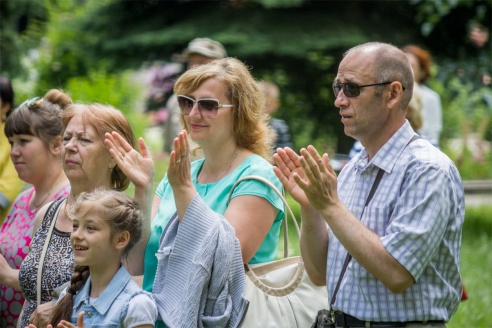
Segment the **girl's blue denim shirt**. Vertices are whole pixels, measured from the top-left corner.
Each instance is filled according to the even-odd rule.
[[[84,326],[96,328],[98,327],[111,328],[117,328],[124,327],[123,322],[127,314],[129,303],[132,298],[140,294],[145,294],[150,298],[155,307],[154,311],[142,311],[146,313],[134,313],[136,317],[141,316],[141,318],[137,319],[140,325],[147,324],[154,324],[156,318],[148,315],[148,313],[157,313],[153,296],[149,293],[142,290],[132,278],[124,266],[121,266],[118,271],[102,294],[92,303],[89,303],[89,293],[91,284],[90,276],[85,284],[82,288],[74,297],[74,305],[71,320],[73,324],[77,324],[77,317],[80,312],[84,310]]]

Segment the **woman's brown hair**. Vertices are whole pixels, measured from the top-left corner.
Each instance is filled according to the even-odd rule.
[[[10,138],[16,135],[30,135],[38,137],[47,145],[56,137],[63,134],[64,128],[60,116],[63,110],[73,102],[69,95],[60,90],[53,89],[48,91],[44,97],[25,102],[12,112],[7,119],[4,130],[6,136]]]

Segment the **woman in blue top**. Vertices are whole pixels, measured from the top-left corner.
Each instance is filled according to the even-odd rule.
[[[153,202],[151,232],[145,255],[145,266],[143,288],[148,291],[152,290],[157,264],[156,254],[162,233],[172,215],[177,212],[181,219],[191,200],[197,193],[212,210],[224,216],[234,228],[240,243],[244,263],[260,263],[274,260],[278,244],[280,223],[283,217],[283,204],[279,197],[267,186],[257,181],[248,180],[241,183],[234,191],[229,204],[228,195],[234,183],[241,177],[251,175],[259,175],[271,180],[281,190],[281,184],[267,159],[272,155],[271,141],[268,137],[267,117],[262,110],[264,106],[264,95],[245,65],[237,59],[227,58],[192,68],[183,74],[176,83],[174,88],[181,111],[180,119],[185,130],[203,153],[203,158],[192,162],[190,171],[182,174],[189,175],[174,184],[172,189],[168,178],[175,178],[169,172],[158,186]],[[176,138],[174,142],[174,155],[169,159],[190,168],[189,147],[187,139]],[[178,172],[179,179],[182,172]]]

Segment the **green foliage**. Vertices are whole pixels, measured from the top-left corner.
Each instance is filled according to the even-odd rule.
[[[453,161],[456,165],[458,169],[463,180],[469,180],[492,179],[492,152],[488,151],[485,155],[484,158],[478,159],[474,155],[465,145],[463,148],[457,150],[448,148],[442,149]]]
[[[289,125],[297,149],[313,143],[321,147],[348,152],[353,141],[344,137],[337,111],[333,109],[333,97],[330,86],[340,54],[351,45],[371,40],[386,38],[388,28],[380,24],[385,14],[406,13],[410,9],[407,3],[380,7],[377,11],[370,3],[358,2],[341,6],[333,2],[289,1],[244,1],[235,6],[232,2],[188,1],[107,1],[86,0],[83,6],[70,5],[68,0],[60,0],[61,4],[51,10],[51,21],[46,44],[37,67],[39,71],[39,85],[46,89],[55,86],[64,87],[71,76],[83,76],[96,67],[102,67],[111,74],[122,69],[139,67],[143,62],[155,59],[169,60],[172,54],[180,52],[192,38],[199,36],[207,36],[222,42],[231,56],[240,58],[252,67],[252,73],[258,78],[269,75],[282,87],[282,107],[276,115],[285,119]],[[399,43],[413,38],[410,17],[405,16],[398,23],[399,29],[388,37],[388,41]],[[132,24],[128,24],[130,12]],[[390,26],[397,23],[389,22]],[[278,76],[284,77],[277,81]]]
[[[468,80],[463,80],[450,74],[446,74],[437,79],[430,80],[430,85],[441,97],[443,112],[443,130],[441,136],[441,148],[456,164],[464,180],[475,179],[492,179],[492,151],[480,147],[480,141],[492,142],[492,101],[492,92],[489,87],[477,85]]]
[[[281,8],[285,7],[286,8],[298,6],[301,6],[307,0],[255,0],[259,3],[266,8]]]
[[[17,0],[13,1],[0,1],[0,73],[12,79],[22,76],[25,76],[26,72],[22,67],[21,59],[27,54],[29,49],[37,47],[45,32],[45,28],[48,14],[47,9],[44,5],[44,0]]]
[[[88,34],[78,23],[79,20],[87,16],[93,20],[92,11],[99,6],[107,5],[107,1],[91,0],[87,0],[83,1],[85,5],[81,7],[78,3],[71,0],[59,0],[57,1],[47,1],[46,5],[49,9],[50,17],[50,21],[43,46],[39,48],[40,52],[40,57],[36,64],[36,68],[39,72],[39,89],[49,89],[55,87],[64,88],[70,78],[80,76],[85,76],[89,72],[102,69],[109,72],[112,61],[110,58],[95,58],[89,55],[92,53],[84,50],[90,48],[97,47],[98,40],[92,35]]]
[[[175,53],[180,53],[189,41],[196,37],[210,37],[224,44],[230,56],[239,58],[252,67],[252,73],[258,78],[269,77],[281,87],[282,107],[276,115],[287,120],[296,149],[311,144],[340,153],[347,153],[354,141],[344,135],[338,112],[333,105],[334,98],[330,89],[342,53],[355,44],[376,40],[402,45],[409,43],[427,44],[432,53],[456,55],[465,37],[457,30],[465,32],[467,23],[473,19],[489,27],[490,2],[486,0],[471,2],[464,0],[426,1],[415,0],[401,1],[345,1],[342,7],[337,1],[278,0],[183,1],[55,0],[30,1],[42,5],[50,22],[43,30],[30,21],[29,28],[44,36],[42,46],[37,48],[41,57],[34,66],[38,72],[36,94],[41,94],[52,87],[65,88],[70,78],[86,76],[89,72],[101,69],[111,74],[139,67],[144,63],[156,60],[170,60]],[[422,38],[419,27],[432,23],[432,32]],[[24,10],[13,5],[14,1],[4,1],[0,4],[20,13]],[[485,67],[490,70],[490,55],[485,54]],[[10,56],[10,52],[2,51],[2,61]],[[14,33],[11,40],[24,40]],[[453,131],[446,126],[445,136]],[[476,58],[467,58],[465,62],[474,62]],[[22,3],[31,0],[18,0]]]
[[[486,127],[481,126],[492,114],[492,101],[490,104],[487,99],[492,99],[492,91],[484,85],[477,89],[471,82],[463,81],[456,77],[450,77],[445,83],[435,80],[432,86],[441,96],[443,111],[443,128],[442,137],[446,139],[460,136],[471,131],[478,131],[483,130],[484,137],[492,136],[492,124],[486,121]]]
[[[146,117],[142,115],[141,111],[136,109],[143,93],[141,86],[130,80],[132,76],[130,72],[124,72],[117,74],[109,74],[102,69],[89,72],[87,77],[74,77],[69,79],[66,90],[75,102],[80,101],[87,103],[95,102],[103,104],[108,104],[120,110],[127,117],[131,124],[136,137],[143,136],[144,130],[148,123]]]
[[[468,0],[409,0],[413,4],[417,6],[417,15],[415,16],[416,22],[422,25],[420,27],[422,35],[429,36],[436,26],[442,21],[443,17],[447,16],[453,11],[461,11],[463,16],[463,9],[471,10],[471,16],[468,20],[482,21],[486,19],[487,11],[490,11],[490,0],[476,0],[472,1]]]
[[[125,114],[130,112],[136,100],[136,96],[138,92],[137,86],[130,84],[128,73],[123,73],[118,75],[110,74],[101,69],[89,72],[86,77],[73,77],[68,80],[67,89],[75,101],[82,100],[85,102],[97,102],[111,105],[122,110]]]
[[[488,238],[492,238],[492,204],[487,206],[467,207],[466,211],[465,220],[463,228],[463,239],[472,239],[477,236],[482,235]]]
[[[458,2],[457,0],[430,1],[422,0],[412,0],[413,3],[419,5],[418,15],[416,16],[416,20],[422,23],[421,28],[421,33],[425,36],[429,35],[435,26],[441,19],[441,17],[447,15],[451,10],[453,8],[457,6]]]

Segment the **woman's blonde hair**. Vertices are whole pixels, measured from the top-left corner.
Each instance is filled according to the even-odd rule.
[[[191,68],[182,75],[177,81],[174,87],[175,94],[188,95],[199,88],[207,79],[215,79],[224,83],[226,90],[225,94],[233,106],[232,110],[233,118],[233,132],[237,145],[248,149],[254,153],[268,159],[272,156],[272,146],[271,141],[268,137],[268,116],[262,111],[265,103],[265,96],[257,81],[252,76],[248,68],[240,61],[234,58],[227,58],[215,60],[206,64]],[[184,115],[180,112],[180,121],[188,132],[184,119]]]
[[[130,124],[122,112],[112,106],[99,104],[98,103],[86,104],[77,103],[70,105],[62,111],[61,116],[62,121],[65,128],[67,127],[71,119],[76,116],[81,114],[84,126],[89,125],[93,126],[96,131],[103,141],[105,138],[105,133],[110,133],[114,131],[118,132],[134,149],[135,147],[135,143],[134,134]],[[129,186],[130,181],[126,175],[121,170],[117,165],[111,172],[111,184],[114,189],[119,191],[124,190]]]
[[[412,127],[415,131],[419,131],[423,125],[422,106],[422,99],[420,95],[419,87],[415,83],[412,97],[406,111],[406,117]]]

